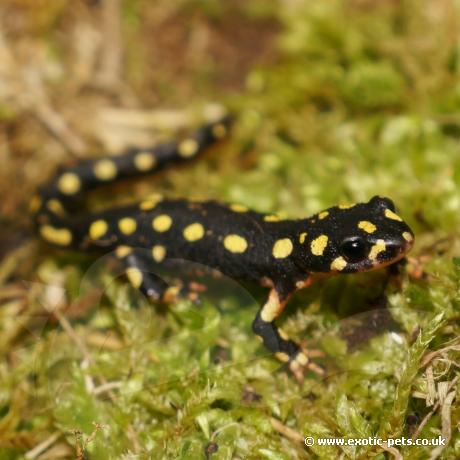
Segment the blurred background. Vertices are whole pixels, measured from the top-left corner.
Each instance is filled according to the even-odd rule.
[[[460,3],[456,0],[174,0],[2,0],[0,6],[0,427],[0,459],[33,458],[210,458],[214,459],[361,458],[460,458],[458,387],[460,243]],[[175,196],[238,202],[264,212],[278,212],[281,216],[302,217],[338,203],[366,201],[375,194],[391,197],[416,234],[416,245],[399,286],[389,287],[378,303],[373,297],[384,283],[382,274],[334,279],[293,300],[293,313],[282,324],[293,337],[313,337],[342,370],[324,382],[309,376],[301,388],[283,374],[271,357],[252,358],[260,349],[249,328],[255,310],[233,311],[227,298],[218,310],[206,303],[195,317],[183,308],[146,323],[147,306],[134,310],[121,280],[95,310],[92,291],[78,290],[83,276],[95,283],[106,278],[107,267],[87,272],[91,257],[57,252],[36,241],[27,204],[34,192],[58,166],[80,159],[118,152],[131,145],[148,145],[189,132],[209,115],[225,108],[237,117],[231,139],[189,168],[173,169],[145,181],[119,186],[90,198],[93,207],[128,201],[155,190]],[[303,436],[320,434],[356,437],[364,435],[433,437],[441,434],[449,440],[447,448],[356,449],[355,453],[337,448],[303,447]],[[346,339],[330,336],[348,316],[385,305],[401,326],[398,345],[389,334],[374,338],[367,332],[362,348],[347,347]],[[156,347],[157,341],[176,336],[167,349]],[[209,351],[219,344],[218,359]],[[181,369],[180,378],[168,380]],[[376,327],[381,334],[387,323]]]

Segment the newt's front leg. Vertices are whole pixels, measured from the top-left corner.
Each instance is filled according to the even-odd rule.
[[[266,302],[258,312],[253,322],[252,327],[255,334],[262,338],[265,347],[277,357],[280,361],[289,363],[289,368],[298,381],[303,381],[303,369],[307,368],[321,375],[325,372],[317,365],[310,361],[307,350],[302,350],[298,344],[289,338],[285,332],[276,326],[275,321],[282,312],[289,297],[282,296],[275,288],[272,288]]]

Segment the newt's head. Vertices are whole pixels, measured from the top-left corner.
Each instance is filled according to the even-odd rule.
[[[389,265],[401,259],[412,247],[414,240],[413,232],[400,216],[396,214],[393,202],[387,198],[375,196],[367,203],[360,203],[348,206],[335,206],[319,213],[308,220],[309,228],[308,236],[303,243],[309,246],[302,252],[308,265],[315,271],[322,272],[334,272],[351,273],[371,270]]]

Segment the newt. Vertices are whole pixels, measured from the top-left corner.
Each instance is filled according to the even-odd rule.
[[[137,203],[91,213],[75,213],[84,194],[95,187],[129,177],[151,174],[175,163],[188,162],[204,150],[227,136],[230,126],[230,117],[204,125],[184,140],[167,142],[148,148],[132,148],[120,155],[84,160],[62,169],[41,187],[31,203],[38,233],[47,242],[59,248],[114,253],[124,267],[128,280],[153,302],[172,302],[180,296],[194,298],[200,283],[192,283],[182,287],[169,284],[154,273],[157,268],[179,259],[195,262],[220,272],[234,279],[258,282],[269,289],[267,299],[257,313],[252,325],[254,333],[261,338],[266,348],[282,362],[286,362],[296,378],[301,379],[306,368],[320,373],[322,369],[309,358],[308,351],[303,349],[275,324],[292,293],[308,286],[320,275],[347,274],[375,270],[396,263],[406,255],[414,243],[414,233],[396,211],[390,198],[375,196],[367,202],[332,206],[309,217],[298,219],[280,219],[277,215],[258,212],[239,204],[228,204],[215,201],[193,201],[186,199],[170,199],[157,194],[149,196]]]

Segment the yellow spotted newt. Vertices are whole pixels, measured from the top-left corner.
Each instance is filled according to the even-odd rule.
[[[288,299],[296,290],[308,286],[318,274],[354,273],[377,269],[400,261],[413,245],[414,235],[410,228],[396,212],[393,202],[387,198],[376,196],[365,203],[333,206],[308,218],[283,220],[274,215],[253,211],[240,204],[226,204],[215,201],[196,202],[185,199],[170,199],[155,195],[146,198],[138,203],[94,213],[82,214],[75,213],[84,193],[97,186],[124,178],[154,173],[173,163],[188,161],[203,150],[226,136],[231,125],[228,117],[200,128],[190,137],[178,142],[173,141],[148,148],[133,148],[121,155],[81,161],[60,171],[40,190],[31,203],[38,232],[44,240],[57,247],[112,252],[124,265],[129,282],[153,301],[171,301],[181,295],[193,298],[193,288],[171,286],[152,272],[171,261],[181,259],[198,263],[236,279],[255,281],[270,289],[266,303],[260,308],[253,322],[253,331],[262,338],[266,348],[280,360],[288,363],[292,372],[300,379],[306,367],[320,373],[320,368],[308,358],[307,354],[275,324]]]

